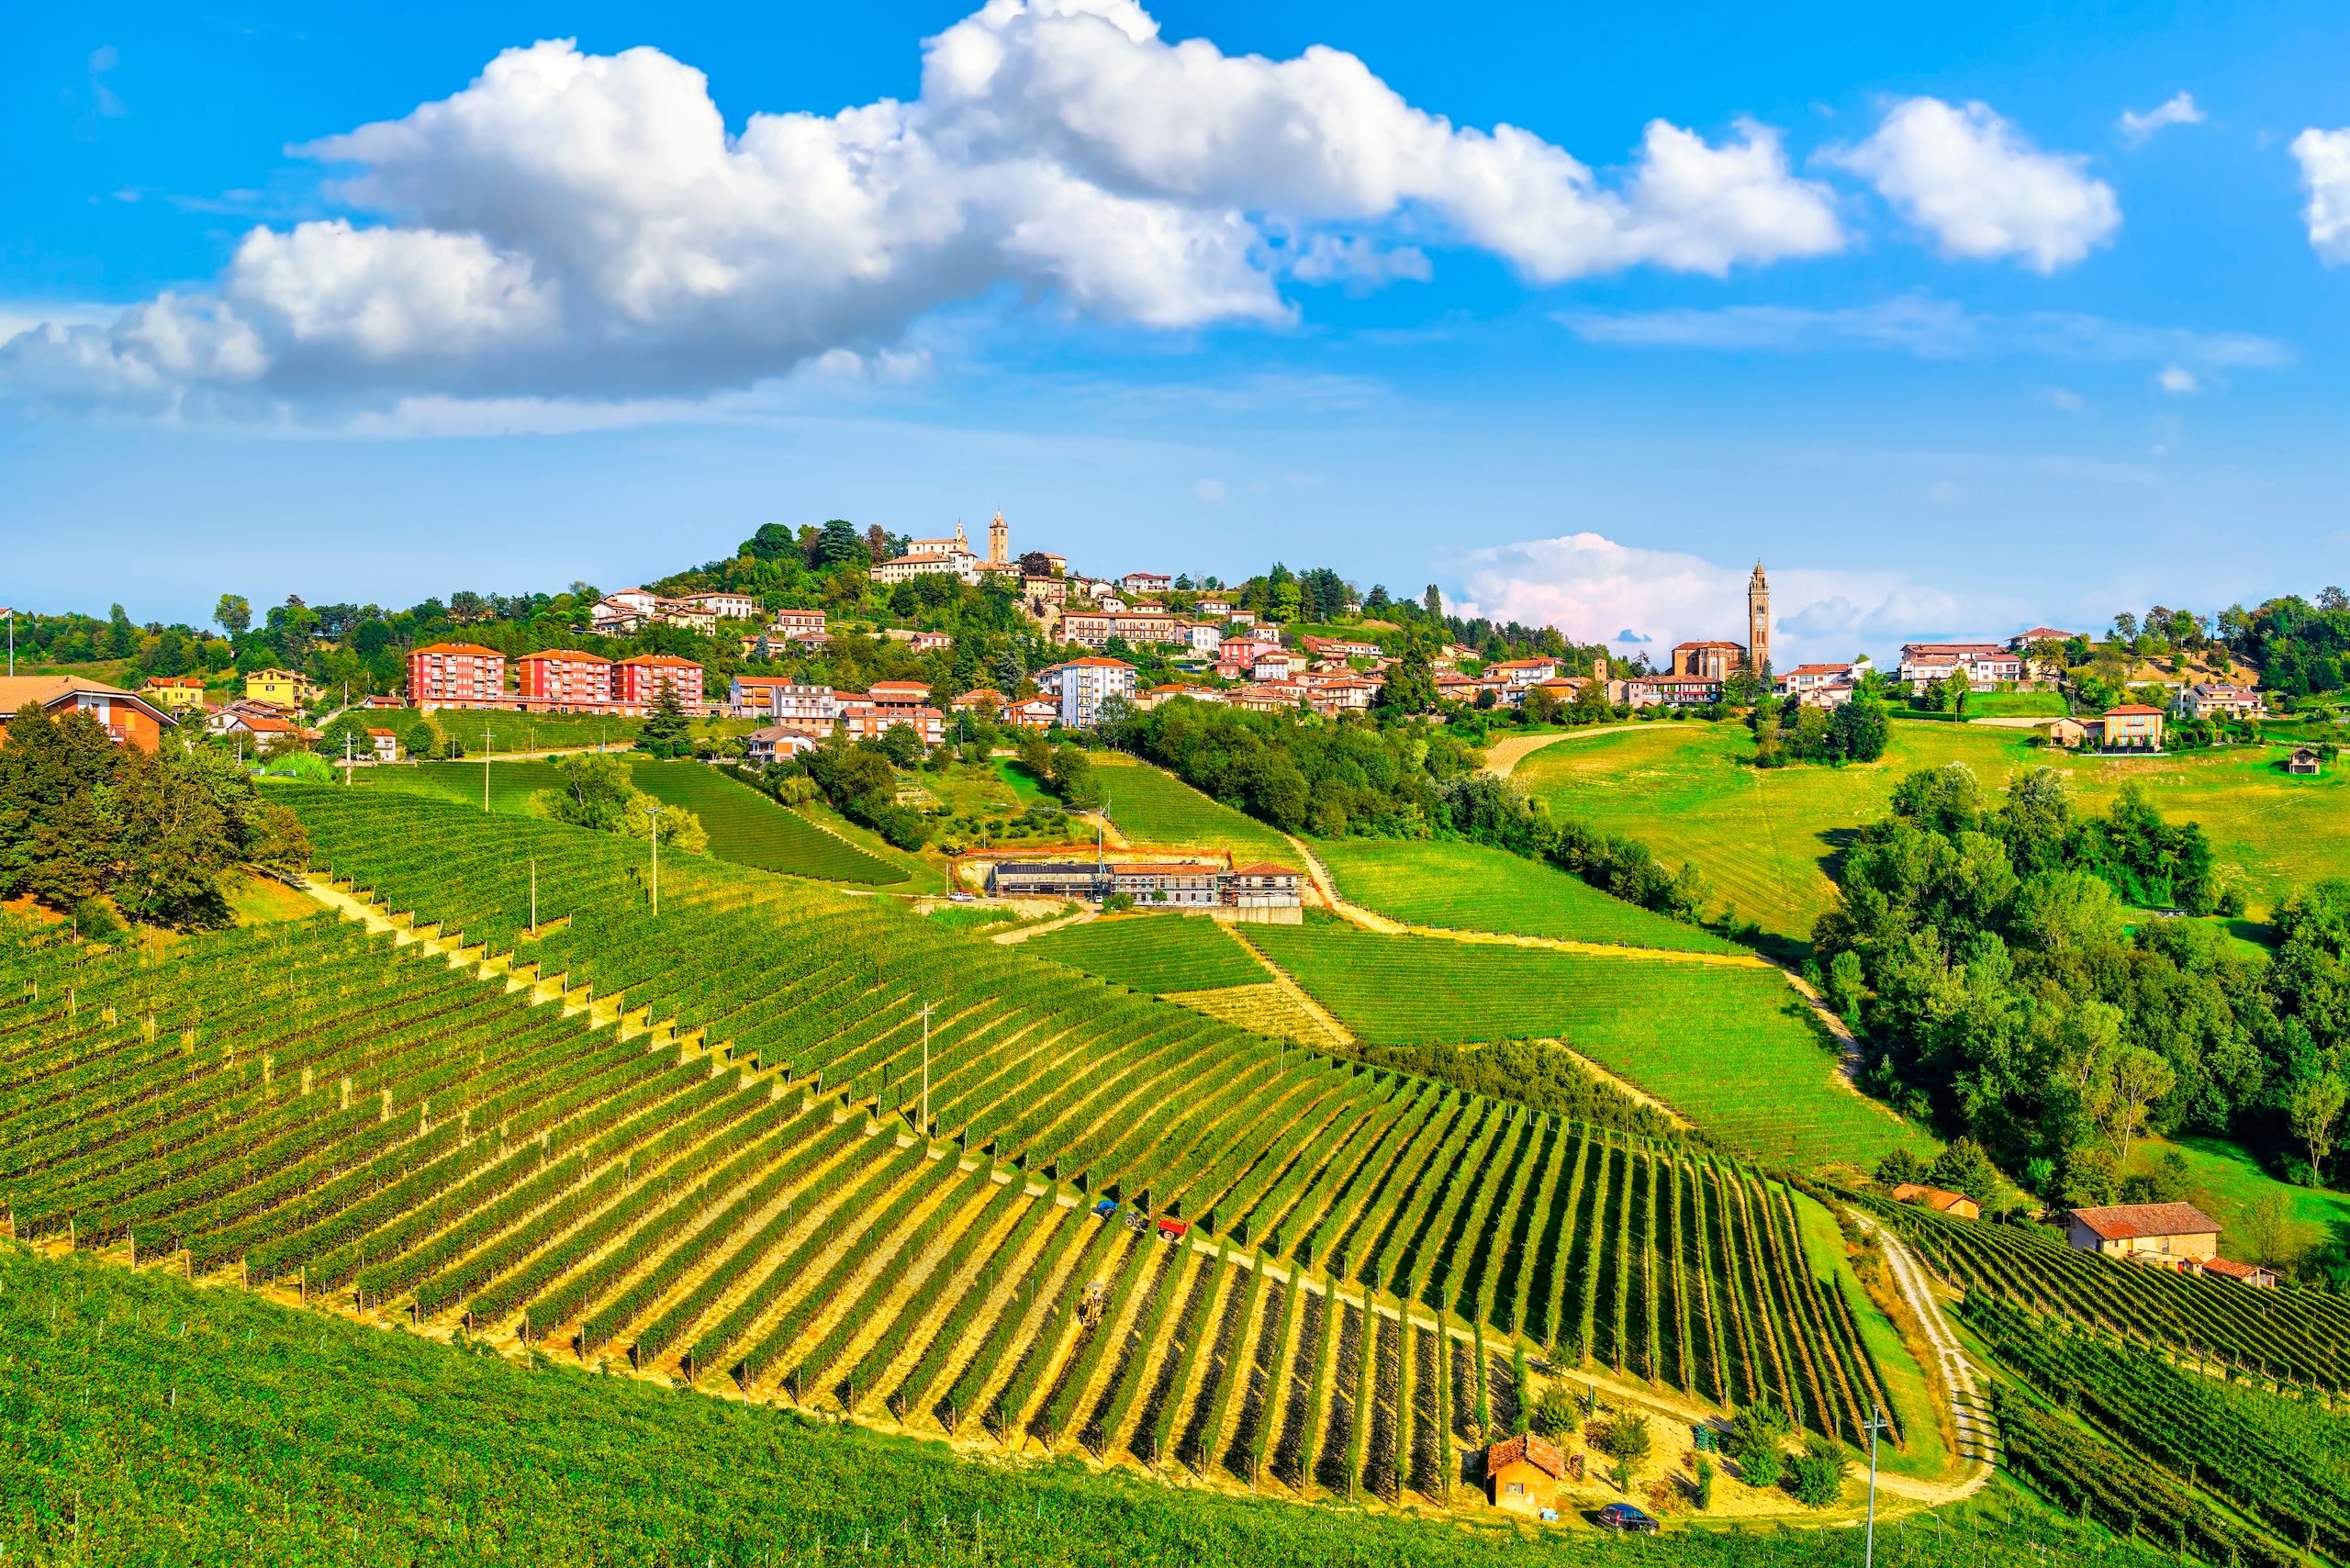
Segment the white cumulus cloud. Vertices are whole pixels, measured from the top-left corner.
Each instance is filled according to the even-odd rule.
[[[1823,154],[1824,161],[1866,178],[1908,220],[1933,234],[1948,255],[1976,259],[2016,257],[2043,274],[2075,263],[2111,237],[2121,218],[2112,187],[2088,175],[2083,157],[2042,151],[1984,103],[1957,106],[1922,95],[1895,105],[1867,140]]]
[[[2123,139],[2132,146],[2141,145],[2156,132],[2171,126],[2202,124],[2206,117],[2188,92],[2181,91],[2154,109],[2143,113],[2126,110],[2120,116],[2118,124]]]
[[[2311,242],[2322,260],[2330,264],[2350,262],[2350,128],[2324,131],[2313,128],[2303,130],[2290,145],[2310,196],[2303,212]]]
[[[209,290],[158,297],[100,325],[53,320],[0,343],[0,383],[62,401],[129,400],[252,411],[412,398],[688,398],[768,379],[833,351],[886,351],[926,311],[988,296],[1165,330],[1292,319],[1282,278],[1365,286],[1429,275],[1427,245],[1477,247],[1541,284],[1644,265],[1703,274],[1837,251],[1846,240],[1829,190],[1793,173],[1774,130],[1745,120],[1719,142],[1658,119],[1621,175],[1605,178],[1567,151],[1516,127],[1466,128],[1408,103],[1355,56],[1318,45],[1288,61],[1225,54],[1204,39],[1169,44],[1134,0],[991,0],[925,43],[920,95],[820,113],[754,112],[732,133],[701,71],[650,47],[596,56],[559,39],[506,50],[453,96],[296,150],[335,169],[326,189],[352,216],[250,231]]]
[[[2177,396],[2190,395],[2199,390],[2201,384],[2194,373],[2182,365],[2171,364],[2161,369],[2154,377],[2155,385],[2164,392]]]

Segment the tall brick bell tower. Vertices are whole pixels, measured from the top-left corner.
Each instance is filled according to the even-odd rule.
[[[1747,593],[1748,610],[1749,657],[1751,668],[1759,675],[1770,669],[1770,592],[1763,567],[1759,559],[1751,575]]]

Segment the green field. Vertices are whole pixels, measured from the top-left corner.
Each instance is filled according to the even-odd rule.
[[[1139,991],[1163,994],[1264,983],[1269,978],[1263,967],[1234,939],[1220,923],[1205,917],[1147,913],[1092,920],[1033,937],[1026,946],[1032,952]]]
[[[2327,1189],[2299,1187],[2271,1176],[2243,1148],[2221,1139],[2188,1136],[2175,1139],[2147,1138],[2133,1149],[2132,1169],[2142,1172],[2155,1170],[2164,1155],[2176,1150],[2184,1163],[2190,1197],[2222,1224],[2227,1256],[2244,1260],[2284,1264],[2335,1236],[2350,1236],[2350,1193]],[[2276,1238],[2263,1238],[2254,1215],[2264,1200],[2272,1200],[2281,1224]]]
[[[1619,946],[1726,953],[1740,951],[1735,945],[1694,927],[1611,897],[1575,878],[1509,852],[1463,841],[1320,840],[1315,846],[1345,899],[1406,923],[1445,929],[1516,934]]]
[[[1928,1149],[1933,1140],[1843,1084],[1815,1019],[1776,970],[1764,967],[1583,956],[1542,948],[1461,943],[1438,937],[1384,936],[1329,923],[1300,926],[1249,926],[1242,935],[1299,981],[1360,1037],[1382,1045],[1556,1037],[1747,1155],[1801,1167],[1839,1160],[1869,1166],[1895,1146]]]
[[[1663,724],[1558,742],[1526,757],[1513,776],[1561,816],[1644,842],[1669,864],[1694,862],[1740,919],[1783,937],[1805,940],[1833,896],[1829,870],[1845,834],[1886,813],[1895,784],[1912,771],[1960,760],[1994,790],[2021,769],[2047,764],[2070,774],[2085,805],[2102,806],[2129,780],[2143,781],[2168,818],[2200,822],[2224,867],[2238,874],[2255,912],[2266,909],[2289,884],[2350,872],[2350,776],[2335,770],[2315,778],[2289,778],[2271,767],[2277,751],[2249,750],[2145,759],[2077,758],[2029,745],[2024,732],[1984,726],[1896,722],[1886,756],[1879,763],[1836,767],[1805,765],[1762,772],[1748,766],[1752,738],[1737,724]]]
[[[631,764],[637,787],[666,803],[693,811],[702,819],[711,855],[759,868],[824,879],[867,884],[890,884],[907,880],[903,870],[822,829],[704,763],[636,758]],[[536,761],[455,762],[383,767],[353,771],[354,788],[404,792],[479,805],[486,776],[492,812],[528,814],[534,793],[558,785],[562,777],[554,763]]]
[[[1237,863],[1266,862],[1301,868],[1300,857],[1278,831],[1196,790],[1169,773],[1118,753],[1097,750],[1092,756],[1108,799],[1110,821],[1134,844],[1157,848],[1192,848],[1231,853]]]
[[[2065,715],[2069,711],[2064,693],[2054,691],[2009,692],[1971,692],[1965,700],[1964,718],[2014,717],[2053,718]]]

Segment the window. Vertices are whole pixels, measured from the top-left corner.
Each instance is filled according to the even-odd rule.
[[[1523,1495],[1526,1492],[1525,1484],[1518,1482],[1505,1483],[1505,1495]]]

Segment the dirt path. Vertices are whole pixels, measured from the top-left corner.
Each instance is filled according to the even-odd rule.
[[[1930,1282],[1921,1265],[1889,1228],[1856,1211],[1851,1211],[1864,1229],[1880,1238],[1901,1298],[1919,1322],[1948,1394],[1959,1455],[1967,1464],[1966,1472],[1957,1482],[1933,1483],[1879,1473],[1879,1488],[1933,1506],[1955,1502],[1977,1493],[1990,1478],[1997,1440],[1985,1401],[1964,1352],[1932,1296]]]
[[[1540,734],[1524,734],[1503,736],[1488,748],[1482,770],[1495,777],[1508,778],[1527,755],[1561,741],[1619,733],[1642,727],[1633,723],[1615,723]]]
[[[1037,935],[1096,918],[1095,912],[1081,905],[1060,917],[1042,923],[1020,926],[991,935],[989,940],[1001,945],[1017,945]]]

